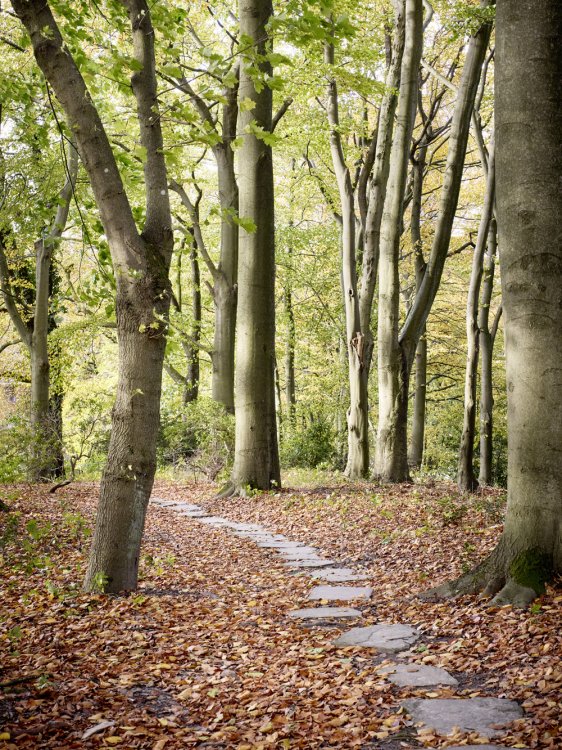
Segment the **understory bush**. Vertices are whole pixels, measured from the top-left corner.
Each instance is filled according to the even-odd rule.
[[[160,467],[173,466],[187,469],[196,473],[201,473],[213,480],[232,465],[234,450],[234,417],[226,412],[223,406],[207,397],[200,397],[197,401],[174,408],[163,408],[158,445],[158,462]]]
[[[281,461],[284,467],[292,467],[313,468],[323,465],[328,467],[333,464],[335,457],[335,436],[333,428],[325,417],[321,416],[313,419],[305,425],[296,427],[283,436],[281,443]]]

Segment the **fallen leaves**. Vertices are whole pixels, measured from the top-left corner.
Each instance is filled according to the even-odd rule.
[[[373,601],[362,605],[366,625],[382,620],[408,623],[420,628],[425,639],[408,653],[407,660],[445,667],[461,680],[460,688],[399,689],[376,672],[389,658],[359,649],[338,650],[331,645],[339,629],[304,628],[287,620],[287,611],[304,605],[313,581],[306,575],[292,575],[273,553],[165,509],[149,509],[138,593],[123,598],[84,595],[79,590],[88,545],[64,526],[65,513],[93,515],[98,494],[95,485],[70,485],[53,498],[41,487],[12,488],[11,509],[21,511],[20,530],[30,518],[52,525],[52,533],[41,538],[34,549],[40,563],[24,573],[28,558],[13,545],[5,555],[1,582],[0,659],[3,683],[27,673],[35,676],[29,683],[13,685],[0,692],[0,740],[19,750],[116,747],[173,750],[193,747],[256,750],[274,748],[384,748],[434,747],[476,739],[466,735],[443,738],[428,730],[417,731],[399,707],[404,698],[413,696],[488,695],[513,698],[524,703],[528,715],[501,738],[504,745],[555,750],[560,737],[561,637],[558,628],[562,596],[543,596],[539,611],[489,610],[475,598],[443,603],[420,602],[413,593],[456,574],[469,558],[484,554],[494,544],[500,528],[489,530],[486,510],[467,508],[460,525],[446,522],[457,506],[450,486],[377,488],[362,485],[333,488],[329,493],[285,491],[218,503],[209,485],[176,486],[162,482],[154,494],[204,505],[213,513],[236,520],[258,522],[369,574],[375,590]]]

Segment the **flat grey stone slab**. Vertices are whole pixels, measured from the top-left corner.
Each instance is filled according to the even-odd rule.
[[[199,517],[200,522],[213,526],[224,527],[228,525],[228,521],[220,517],[210,516]]]
[[[271,539],[271,540],[257,543],[259,547],[278,550],[282,552],[290,552],[295,550],[312,549],[298,542],[294,542],[287,539],[279,540]]]
[[[337,583],[341,582],[358,581],[368,579],[370,577],[365,574],[360,574],[350,568],[344,567],[338,567],[325,570],[315,571],[310,574],[314,578]]]
[[[502,733],[502,729],[497,729],[495,725],[506,725],[523,716],[523,712],[518,703],[506,699],[477,697],[466,699],[412,699],[404,701],[403,706],[416,722],[420,722],[432,728],[441,734],[449,734],[455,726],[466,732],[475,730],[479,735],[489,738],[494,737]]]
[[[444,669],[428,665],[410,664],[401,663],[384,670],[384,674],[390,682],[401,687],[408,687],[445,685],[458,686],[458,681]]]
[[[179,505],[178,501],[169,500],[153,496],[150,498],[150,502],[160,505],[165,506],[170,506],[170,507]]]
[[[374,648],[386,652],[397,652],[408,648],[419,639],[420,635],[417,630],[409,626],[398,624],[377,624],[377,625],[361,628],[354,628],[340,636],[333,644],[339,647],[346,646],[356,646]]]
[[[205,518],[209,518],[208,513],[203,510],[188,510],[184,511],[179,511],[179,515],[196,519]]]
[[[311,600],[351,601],[358,599],[370,599],[374,590],[370,587],[340,586],[322,585],[314,587],[309,594],[308,599]]]
[[[273,549],[286,560],[292,560],[307,559],[312,557],[317,558],[319,557],[318,551],[312,547],[301,545],[302,546],[284,547],[278,547]]]
[[[359,610],[348,607],[319,607],[315,608],[307,608],[290,611],[289,616],[294,619],[313,620],[322,620],[349,619],[362,617],[362,613]]]
[[[305,560],[312,561],[317,561],[322,559],[315,551],[311,552],[306,550],[302,552],[290,552],[282,555],[282,560],[286,562],[292,562]]]
[[[336,561],[319,557],[316,559],[299,560],[286,562],[285,565],[293,569],[318,569],[336,565]]]
[[[287,542],[286,538],[281,535],[273,535],[266,532],[249,532],[233,530],[233,533],[240,538],[245,538],[255,542],[258,546],[270,542]]]
[[[229,521],[229,527],[236,531],[241,532],[248,532],[254,534],[269,535],[268,531],[262,527],[256,524],[245,523],[232,521]]]

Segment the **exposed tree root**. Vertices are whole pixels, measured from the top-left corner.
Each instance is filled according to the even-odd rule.
[[[511,606],[525,608],[537,597],[544,593],[546,581],[550,580],[554,574],[551,558],[539,550],[535,549],[524,550],[517,554],[507,552],[503,537],[491,554],[472,571],[454,580],[431,589],[421,594],[421,598],[430,599],[444,599],[464,595],[473,595],[481,593],[490,599],[489,604],[493,606]]]

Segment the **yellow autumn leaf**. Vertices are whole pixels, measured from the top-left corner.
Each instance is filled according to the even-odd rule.
[[[123,741],[121,737],[119,736],[109,736],[105,738],[105,742],[108,744],[112,745],[116,745],[122,742]]]
[[[10,740],[11,736],[9,732],[4,732],[0,733],[0,740]]]

